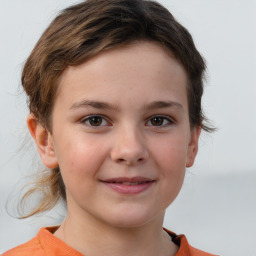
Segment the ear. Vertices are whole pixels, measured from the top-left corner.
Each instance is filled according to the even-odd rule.
[[[198,151],[198,144],[199,138],[201,131],[201,126],[196,126],[192,128],[191,129],[191,133],[190,142],[188,148],[187,156],[186,167],[191,167],[194,163],[194,161]]]
[[[58,162],[56,156],[54,148],[53,138],[51,133],[39,123],[33,114],[29,114],[27,118],[27,125],[31,135],[33,138],[42,161],[45,166],[52,169],[57,167],[58,166]]]

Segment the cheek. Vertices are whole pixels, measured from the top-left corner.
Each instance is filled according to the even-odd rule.
[[[87,182],[90,180],[89,177],[95,177],[97,174],[103,161],[105,160],[106,151],[102,145],[88,139],[84,137],[84,139],[73,140],[72,143],[69,141],[62,141],[61,145],[57,148],[59,166],[63,177],[64,182],[70,184],[77,184]]]
[[[182,186],[185,174],[187,154],[187,146],[184,140],[178,139],[172,139],[174,140],[169,139],[162,142],[155,150],[156,154],[156,161],[157,167],[159,171],[161,186],[161,196],[162,200],[161,204],[164,209],[169,206],[178,194]]]
[[[157,160],[157,163],[161,166],[163,170],[166,170],[166,175],[170,175],[170,172],[174,174],[175,173],[179,174],[177,173],[184,171],[186,166],[187,154],[188,146],[185,140],[181,139],[178,137],[171,137],[171,138],[160,141],[156,146],[155,144],[155,152]]]
[[[185,173],[186,165],[186,152],[187,152],[183,147],[166,145],[168,146],[164,147],[163,146],[163,151],[161,155],[160,154],[162,152],[159,152],[160,162],[161,166],[161,171],[162,169],[161,175],[164,181],[169,187],[169,189],[174,189],[172,190],[180,189],[181,185],[182,185]]]

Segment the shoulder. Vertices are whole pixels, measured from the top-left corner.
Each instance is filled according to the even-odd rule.
[[[183,235],[177,235],[174,233],[166,229],[164,229],[171,237],[173,242],[179,246],[179,249],[176,255],[174,256],[218,256],[200,250],[193,247],[189,244],[185,236]]]
[[[56,231],[58,227],[57,226],[55,227],[41,228],[36,237],[35,237],[26,243],[16,247],[8,251],[1,255],[2,256],[57,256],[55,255],[83,256],[79,252],[75,250],[53,235],[55,231]]]
[[[39,240],[35,237],[29,241],[10,250],[9,250],[1,255],[2,256],[31,256],[29,255],[38,256],[44,256],[44,253],[40,244]]]
[[[200,250],[193,247],[189,245],[190,255],[193,256],[216,256],[218,255],[214,255]]]

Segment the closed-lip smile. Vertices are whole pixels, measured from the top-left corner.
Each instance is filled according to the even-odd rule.
[[[112,178],[101,180],[100,181],[113,190],[121,194],[127,194],[125,195],[134,194],[138,194],[143,192],[152,186],[156,181],[157,180],[149,178],[138,176],[134,177],[120,177]]]

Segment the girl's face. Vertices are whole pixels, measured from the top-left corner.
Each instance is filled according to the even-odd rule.
[[[61,78],[52,115],[52,133],[47,133],[44,141],[45,149],[41,156],[46,166],[50,167],[59,166],[66,187],[68,214],[83,218],[90,218],[112,226],[121,227],[137,227],[152,221],[162,221],[165,209],[175,198],[181,189],[185,172],[185,168],[192,165],[197,152],[197,146],[200,128],[191,128],[189,123],[188,106],[186,87],[188,83],[186,73],[181,65],[171,54],[166,52],[160,45],[150,42],[138,42],[128,46],[109,50],[94,57],[80,66],[70,67],[64,72]]]

